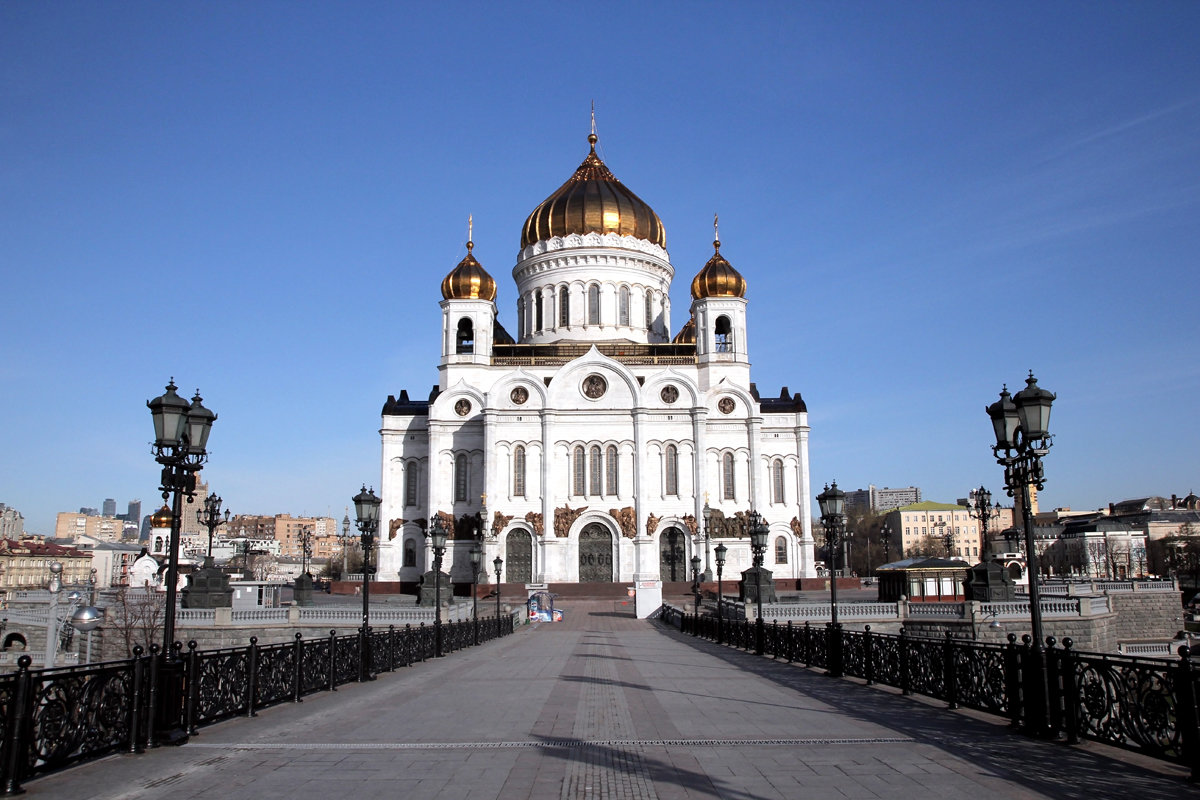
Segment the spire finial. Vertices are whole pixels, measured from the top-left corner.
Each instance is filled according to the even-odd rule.
[[[595,110],[594,98],[591,102],[591,127],[588,139],[591,149],[591,151],[594,155],[595,149],[595,145],[598,140],[598,137],[596,133]]]
[[[719,233],[719,225],[718,227],[719,220],[718,215],[714,212],[714,248],[719,251],[720,242]]]
[[[473,215],[469,215],[468,220],[468,239],[467,244],[468,254],[473,250]]]

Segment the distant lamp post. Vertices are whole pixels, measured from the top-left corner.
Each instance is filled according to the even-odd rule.
[[[934,523],[930,526],[939,532],[935,534],[935,538],[940,539],[947,559],[954,557],[955,535],[953,525],[944,520],[940,520],[936,523]]]
[[[181,603],[183,608],[207,608],[228,607],[232,606],[232,591],[229,586],[229,575],[214,566],[213,548],[214,536],[218,527],[228,523],[230,518],[230,511],[221,509],[222,498],[215,494],[208,494],[203,501],[203,508],[196,511],[196,521],[208,529],[208,547],[202,568],[188,576]]]
[[[982,561],[987,562],[992,560],[989,532],[989,525],[992,514],[992,509],[991,505],[992,495],[985,487],[981,486],[974,490],[974,500],[969,511],[979,524]]]
[[[884,552],[884,564],[890,563],[890,549],[892,532],[888,523],[884,522],[880,530],[880,539]]]
[[[98,608],[90,605],[78,608],[71,616],[70,623],[75,630],[86,633],[86,663],[92,663],[92,640],[91,633],[102,624],[104,617],[104,612]]]
[[[434,556],[433,575],[435,583],[435,618],[434,625],[435,647],[435,656],[439,657],[443,656],[442,643],[441,603],[440,603],[442,575],[442,559],[446,549],[447,532],[443,518],[435,514],[430,523],[428,536]]]
[[[712,509],[708,506],[707,497],[702,513],[702,517],[704,522],[703,529],[703,533],[705,549],[704,571],[700,579],[705,582],[711,582],[713,578],[711,567],[710,555],[711,533]]]
[[[352,498],[356,508],[357,526],[360,531],[360,541],[363,553],[362,580],[362,624],[360,630],[361,641],[360,668],[360,681],[368,680],[371,674],[370,641],[370,626],[369,622],[370,608],[370,578],[374,570],[372,564],[372,552],[378,527],[382,500],[364,485],[359,494]]]
[[[500,624],[501,612],[501,594],[500,590],[503,559],[498,556],[493,561],[493,566],[496,579],[496,620],[497,628],[496,635],[498,639],[501,632]]]
[[[470,562],[472,566],[472,609],[474,626],[473,631],[473,641],[476,646],[479,644],[479,631],[477,601],[478,595],[478,580],[483,553],[481,543],[476,540],[470,552]]]
[[[769,530],[768,526],[756,510],[751,510],[748,523],[755,575],[756,614],[755,649],[757,655],[762,655],[765,650],[765,623],[763,618],[762,601],[762,588],[761,575]]]
[[[224,512],[223,517],[221,507],[222,497],[211,493],[205,498],[202,509],[198,509],[196,513],[197,522],[208,529],[208,548],[204,567],[208,568],[213,566],[213,559],[212,550],[215,531],[221,525],[229,522],[231,512],[227,508]]]
[[[698,634],[701,594],[701,575],[700,571],[701,561],[698,555],[694,555],[691,559],[692,575],[693,580],[692,585],[692,590],[694,597],[694,611],[696,618],[696,629],[693,630]]]
[[[839,540],[845,524],[845,493],[838,488],[835,480],[831,485],[826,485],[823,491],[817,498],[821,513],[821,520],[826,540],[826,548],[832,558],[836,558]],[[837,591],[837,571],[831,568],[831,621],[828,629],[829,675],[839,678],[842,674],[841,630],[838,620]]]
[[[172,504],[163,639],[163,660],[171,664],[175,659],[174,641],[177,598],[179,544],[183,499],[194,501],[197,473],[202,469],[207,457],[206,447],[208,438],[217,415],[203,405],[198,390],[190,404],[176,393],[177,387],[171,379],[164,394],[146,403],[152,415],[155,437],[152,447],[155,459],[162,467],[160,487],[164,501],[172,497]]]
[[[718,586],[717,601],[717,640],[719,644],[723,644],[723,589],[722,585],[723,569],[726,562],[727,548],[723,542],[714,549],[717,569],[717,582]]]
[[[341,579],[345,580],[348,573],[348,552],[350,540],[349,530],[351,525],[347,510],[342,522],[342,551],[343,561]]]
[[[1038,386],[1031,370],[1025,387],[1012,397],[1004,386],[998,400],[985,409],[993,424],[996,442],[992,447],[997,463],[1004,467],[1004,486],[1010,498],[1020,491],[1028,578],[1034,668],[1042,674],[1043,680],[1035,682],[1042,688],[1042,696],[1033,699],[1029,721],[1034,731],[1040,733],[1046,729],[1047,715],[1042,649],[1044,640],[1041,615],[1038,560],[1034,542],[1030,487],[1045,488],[1042,460],[1053,444],[1048,425],[1051,407],[1056,395]]]
[[[44,667],[49,670],[55,666],[59,636],[58,602],[62,586],[61,578],[63,566],[60,562],[54,561],[49,564],[50,576],[48,585],[49,597],[46,632],[46,639]]]

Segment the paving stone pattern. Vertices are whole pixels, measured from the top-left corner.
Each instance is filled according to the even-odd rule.
[[[632,607],[615,601],[571,601],[563,623],[529,626],[510,637],[357,684],[205,728],[184,747],[161,748],[140,756],[115,756],[26,783],[29,798],[94,798],[101,800],[210,797],[447,800],[618,798],[956,798],[1173,798],[1197,796],[1181,769],[1095,745],[1074,746],[1034,741],[1008,731],[1001,720],[946,709],[940,704],[723,648],[632,616]]]

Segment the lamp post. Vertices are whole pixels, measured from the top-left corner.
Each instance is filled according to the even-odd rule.
[[[936,529],[939,532],[935,534],[935,538],[940,538],[947,558],[951,558],[954,555],[953,550],[955,542],[955,535],[953,525],[943,520],[940,520],[936,523],[932,523],[931,527]]]
[[[497,628],[496,635],[498,639],[501,634],[500,622],[501,614],[501,609],[500,584],[503,561],[498,555],[493,561],[493,566],[496,579],[496,620]]]
[[[706,500],[702,515],[704,522],[704,528],[703,532],[705,549],[704,570],[701,580],[705,582],[711,582],[713,578],[713,574],[711,568],[710,553],[712,509],[709,507],[706,495]]]
[[[478,595],[478,578],[483,555],[481,544],[476,540],[470,552],[470,561],[472,565],[472,606],[474,627],[473,630],[473,642],[476,647],[479,643],[479,631],[477,601]]]
[[[360,681],[370,680],[370,627],[369,622],[370,606],[369,602],[370,578],[373,571],[371,556],[378,524],[382,500],[364,485],[359,493],[353,499],[356,508],[357,526],[360,531],[360,541],[363,553],[362,580],[362,624],[360,630]]]
[[[435,645],[435,657],[442,657],[442,637],[440,592],[442,560],[446,547],[447,534],[443,519],[435,514],[430,523],[428,535],[434,556],[435,604],[435,619],[434,623]]]
[[[768,526],[756,510],[752,510],[749,514],[749,520],[748,525],[755,573],[756,601],[756,613],[755,649],[757,655],[763,655],[765,648],[765,631],[762,607],[762,597],[761,574],[769,529]]]
[[[175,661],[174,639],[178,576],[178,556],[183,497],[192,502],[195,496],[196,476],[207,459],[206,444],[217,415],[202,405],[202,399],[197,391],[190,404],[178,395],[172,377],[163,395],[146,402],[153,419],[155,438],[152,446],[155,459],[162,467],[160,489],[164,500],[173,497],[170,533],[162,656],[167,664]]]
[[[992,513],[991,502],[991,493],[985,487],[981,486],[974,490],[974,501],[969,512],[978,522],[980,527],[981,560],[985,563],[991,561],[992,557],[990,546],[990,541],[988,529]]]
[[[717,638],[718,644],[723,644],[723,595],[722,586],[723,568],[726,562],[727,547],[722,543],[715,548],[715,554],[717,569],[718,594],[717,599]]]
[[[211,494],[205,498],[202,509],[198,509],[196,513],[197,522],[208,529],[208,548],[204,566],[209,569],[213,564],[212,552],[214,535],[216,530],[220,525],[228,523],[230,516],[230,511],[226,509],[223,516],[221,510],[222,497]]]
[[[348,508],[342,522],[342,553],[343,559],[342,580],[346,580],[346,576],[348,572],[348,556],[350,520],[348,516]]]
[[[313,553],[312,548],[312,537],[313,533],[312,526],[304,525],[301,529],[299,536],[302,556],[302,561],[301,576],[308,574],[308,565]]]
[[[701,595],[701,586],[700,559],[698,555],[694,555],[691,559],[692,575],[693,580],[692,585],[692,590],[694,598],[694,611],[696,622],[693,633],[698,636]]]
[[[889,524],[884,522],[880,530],[880,539],[884,552],[884,564],[890,563],[890,557],[891,531]]]
[[[61,591],[61,575],[64,568],[59,561],[50,562],[49,569],[51,574],[48,585],[49,597],[47,617],[45,654],[44,669],[52,669],[55,664],[59,632],[58,605],[59,595]]]
[[[827,550],[834,559],[838,550],[838,541],[845,523],[845,493],[837,487],[836,480],[830,485],[826,485],[823,492],[817,498],[821,513],[821,522],[825,533]],[[831,569],[831,620],[828,630],[828,658],[830,667],[828,674],[834,677],[841,677],[842,670],[841,630],[838,619],[836,570]]]
[[[1048,424],[1051,407],[1056,395],[1038,386],[1031,370],[1025,388],[1011,397],[1005,385],[996,402],[985,409],[992,422],[996,441],[992,448],[998,464],[1004,467],[1004,486],[1010,498],[1020,491],[1028,576],[1034,673],[1041,677],[1034,682],[1040,694],[1032,699],[1029,721],[1034,733],[1046,731],[1047,718],[1044,663],[1042,658],[1043,634],[1040,601],[1038,560],[1033,538],[1032,510],[1029,495],[1031,485],[1040,490],[1045,486],[1042,460],[1053,444]]]
[[[851,558],[854,533],[853,531],[846,531],[843,536],[843,544],[844,548],[842,569],[841,574],[842,577],[850,577],[853,571]]]

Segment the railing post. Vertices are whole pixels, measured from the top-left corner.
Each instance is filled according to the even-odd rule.
[[[18,660],[18,671],[14,698],[10,709],[4,744],[7,748],[7,759],[4,765],[5,773],[3,786],[5,795],[12,795],[24,793],[20,783],[28,749],[29,725],[32,714],[32,677],[29,670],[32,660],[29,655],[22,655]]]
[[[1017,643],[1017,637],[1015,633],[1008,633],[1007,638],[1008,643],[1005,650],[1004,659],[1005,684],[1011,728],[1019,727],[1022,714],[1022,705],[1019,675],[1020,675],[1020,653]]]
[[[140,742],[141,722],[145,707],[144,701],[143,688],[145,677],[145,662],[143,656],[144,650],[141,645],[135,645],[133,649],[131,700],[128,720],[129,740],[127,753],[135,754],[143,752]]]
[[[811,629],[811,622],[806,619],[803,633],[804,641],[804,659],[806,667],[811,668],[812,664]]]
[[[331,629],[329,633],[328,644],[328,691],[336,691],[337,682],[336,679],[336,652],[337,648],[336,629]]]
[[[903,625],[900,629],[899,650],[899,666],[902,695],[911,695],[910,657],[910,640],[906,629]]]
[[[147,697],[149,710],[147,717],[147,748],[158,748],[156,718],[159,711],[159,647],[158,643],[151,643],[149,650],[149,666],[148,689]]]
[[[793,663],[794,657],[795,644],[793,623],[792,620],[787,620],[787,639],[788,643],[787,654],[787,663]]]
[[[1197,717],[1196,673],[1189,657],[1191,650],[1186,646],[1180,646],[1178,652],[1180,659],[1170,671],[1174,684],[1174,691],[1177,699],[1176,714],[1181,736],[1182,754],[1185,763],[1190,764],[1190,780],[1194,782],[1200,779],[1200,724]]]
[[[303,684],[302,679],[303,671],[302,667],[303,651],[302,633],[298,631],[294,635],[295,642],[294,647],[293,701],[297,703],[302,702],[302,696]]]
[[[871,626],[868,624],[864,626],[863,641],[864,669],[864,677],[867,685],[874,685],[874,665]]]
[[[1073,650],[1073,640],[1069,637],[1064,637],[1063,644],[1063,651],[1060,661],[1061,694],[1063,702],[1063,720],[1068,744],[1075,744],[1079,743],[1080,697],[1076,681],[1078,657],[1077,653]]]
[[[257,692],[258,674],[258,655],[257,636],[251,636],[247,650],[247,717],[256,717],[255,700]]]
[[[1045,661],[1047,703],[1048,711],[1046,732],[1048,736],[1053,737],[1064,728],[1062,694],[1060,683],[1061,652],[1056,649],[1057,639],[1051,636],[1046,638]]]
[[[188,643],[188,653],[186,661],[186,672],[185,715],[184,726],[189,736],[198,735],[197,719],[197,709],[199,697],[199,660],[196,641],[192,638]]]
[[[388,655],[387,662],[389,672],[395,670],[395,628],[394,624],[390,624],[388,628],[388,647],[387,651]]]
[[[957,671],[953,636],[951,631],[946,631],[943,648],[943,672],[945,684],[946,700],[950,709],[958,709],[957,694]]]
[[[780,655],[779,650],[779,642],[780,644],[778,619],[773,619],[769,643],[770,654],[773,659],[777,659]]]
[[[413,636],[411,624],[406,624],[404,633],[402,646],[404,657],[404,666],[409,667],[413,664],[412,646]]]

